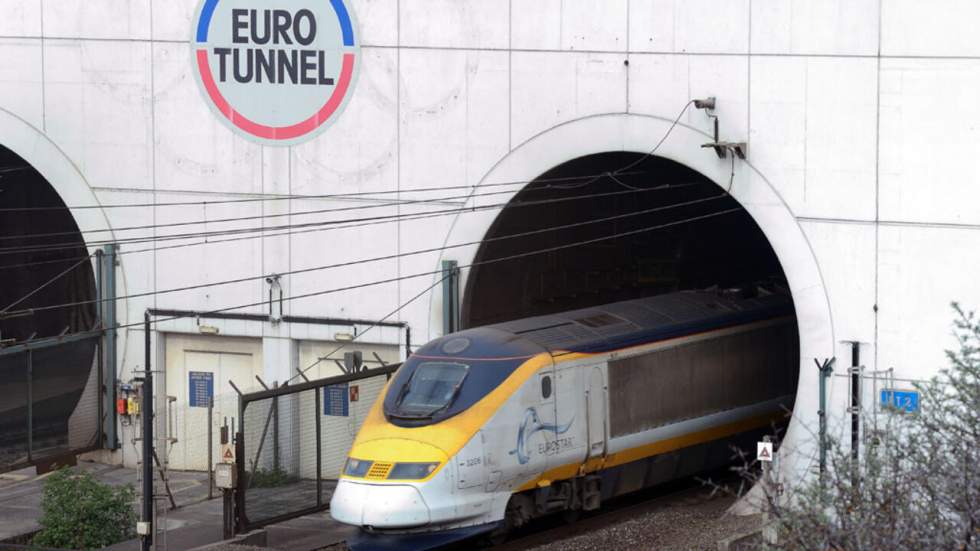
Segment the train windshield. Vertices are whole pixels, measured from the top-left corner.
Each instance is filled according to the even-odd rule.
[[[429,361],[420,363],[407,383],[402,386],[391,410],[387,412],[389,416],[405,419],[416,420],[430,419],[438,413],[450,407],[457,397],[469,370],[469,366],[461,363]]]

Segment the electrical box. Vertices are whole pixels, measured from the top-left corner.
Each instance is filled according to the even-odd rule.
[[[235,463],[218,463],[215,465],[214,476],[215,484],[218,488],[227,489],[232,489],[236,487],[237,483],[237,469]]]

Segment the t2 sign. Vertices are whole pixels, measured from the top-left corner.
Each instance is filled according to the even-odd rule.
[[[200,89],[211,109],[220,120],[235,132],[252,140],[267,145],[291,145],[308,140],[324,130],[343,110],[353,90],[360,54],[355,22],[345,0],[279,0],[272,7],[267,0],[203,0],[198,8],[192,38],[193,62]]]
[[[919,407],[919,392],[911,390],[882,389],[880,399],[881,405],[886,408],[890,408],[911,413],[918,411]]]

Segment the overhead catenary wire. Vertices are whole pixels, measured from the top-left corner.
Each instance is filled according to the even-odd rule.
[[[285,384],[292,382],[297,376],[301,376],[324,360],[329,359],[335,354],[387,320],[412,303],[423,296],[448,278],[450,274],[446,274],[399,306],[381,318],[359,333],[353,336],[352,340],[343,342],[325,355],[319,357],[313,362],[305,368],[299,369],[297,374],[290,377]],[[406,350],[406,353],[410,352]]]
[[[654,155],[668,138],[687,110],[696,101],[692,98],[682,108],[658,142],[641,157],[613,171],[594,175],[565,177],[537,178],[530,181],[526,180],[484,184],[477,186],[446,186],[435,188],[420,188],[405,190],[388,190],[369,192],[353,192],[345,194],[305,195],[280,195],[269,197],[248,198],[219,201],[180,202],[131,204],[43,207],[0,208],[0,212],[19,210],[87,208],[128,208],[140,206],[148,207],[202,205],[206,210],[207,204],[236,203],[240,202],[257,201],[328,198],[380,195],[394,193],[399,195],[403,193],[456,189],[472,189],[507,185],[528,184],[533,182],[550,184],[537,189],[572,189],[585,186],[595,182],[603,176],[608,176],[619,185],[631,190],[639,189],[622,182],[617,176],[636,174],[626,172]],[[551,185],[555,182],[572,180],[585,179],[584,183],[567,186]],[[730,192],[734,177],[734,165],[728,191]],[[466,198],[466,202],[475,195],[471,192]],[[208,224],[206,220],[198,223]],[[295,213],[287,213],[288,217]]]
[[[395,259],[478,245],[486,243],[531,236],[548,232],[559,231],[630,218],[667,210],[700,204],[721,199],[727,196],[723,193],[707,197],[599,218],[525,231],[517,233],[454,244],[380,256],[275,273],[279,276],[294,275]],[[93,299],[35,307],[28,310],[37,312],[81,306],[86,304],[110,302],[208,288],[264,279],[271,274],[261,274],[238,278],[161,290],[138,293],[111,298]]]
[[[152,252],[156,252],[175,249],[257,239],[268,239],[278,237],[351,228],[386,224],[394,222],[411,221],[472,212],[481,212],[480,208],[475,209],[468,207],[449,211],[437,211],[433,213],[409,214],[402,215],[389,219],[376,220],[368,222],[334,225],[327,227],[316,227],[298,230],[276,230],[280,233],[263,233],[259,235],[249,235],[219,239],[212,239],[190,243],[182,243],[136,249],[122,249],[114,252],[116,256]],[[68,262],[88,258],[88,256],[68,257],[39,261],[5,265],[0,265],[0,270],[63,262]],[[77,247],[70,248],[84,248],[81,244]]]
[[[396,221],[400,218],[421,214],[455,214],[508,207],[512,208],[596,198],[693,186],[699,184],[671,184],[643,189],[629,189],[618,191],[536,200],[498,203],[478,206],[459,206],[438,211],[385,215],[366,218],[358,218],[309,222],[268,226],[249,227],[153,236],[144,236],[111,240],[93,241],[84,244],[76,241],[54,244],[0,247],[0,255],[36,253],[79,248],[85,246],[91,247],[111,244],[116,245],[192,239],[200,237],[209,238],[213,236],[236,235],[246,233],[259,233],[282,230],[338,225],[350,222],[356,223],[365,221],[384,220]],[[257,235],[252,238],[271,237],[268,235]],[[206,241],[199,244],[209,244],[215,241]],[[473,195],[467,197],[482,197],[486,195]]]
[[[0,314],[9,312],[11,308],[23,302],[36,294],[75,269],[88,260],[93,255],[89,255],[51,278],[25,295],[11,303],[0,311]]]
[[[219,224],[267,219],[364,210],[369,209],[390,208],[394,206],[446,203],[451,203],[462,200],[464,202],[473,197],[483,197],[512,194],[514,190],[504,190],[481,193],[474,193],[422,199],[400,199],[372,204],[309,210],[212,219],[208,218],[166,223],[92,229],[5,236],[0,236],[0,241],[11,240],[37,239],[61,236],[116,232],[127,232],[211,224]],[[523,191],[546,191],[554,189],[567,189],[549,184],[542,186],[530,188]],[[636,191],[645,189],[627,184],[616,178],[612,180],[622,187]],[[526,184],[527,182],[512,182],[505,184],[489,184],[481,187],[490,187],[504,185]],[[606,172],[585,183],[590,184],[602,177],[611,174]],[[205,209],[210,203],[202,205]],[[439,191],[437,187],[431,191]],[[471,185],[464,188],[470,189]]]
[[[613,174],[620,175],[624,175],[625,171],[629,170],[643,162],[656,153],[670,135],[688,109],[696,100],[690,99],[684,106],[673,121],[659,141],[647,152],[641,157],[614,171]]]
[[[263,239],[320,232],[386,224],[396,222],[414,221],[463,214],[482,212],[486,210],[494,210],[504,205],[508,207],[517,207],[565,201],[571,199],[587,199],[605,196],[610,194],[593,194],[568,198],[561,198],[550,200],[539,200],[531,204],[524,202],[494,204],[476,207],[462,207],[445,211],[434,211],[419,213],[410,213],[394,215],[390,218],[361,222],[300,229],[276,229],[277,233],[263,233],[259,235],[249,235],[219,239],[207,239],[190,243],[181,243],[170,245],[156,246],[139,249],[121,249],[114,252],[116,256],[159,251],[256,239]],[[79,260],[88,256],[70,257],[6,265],[0,265],[0,270]],[[699,185],[698,184],[670,184],[649,188],[643,191],[666,190],[675,190]],[[80,243],[77,247],[65,247],[72,249],[84,248]],[[256,231],[266,232],[270,228],[264,228]]]
[[[129,232],[141,230],[150,230],[208,224],[218,224],[308,215],[344,212],[382,208],[389,208],[394,206],[418,204],[450,203],[456,200],[464,200],[471,196],[470,194],[431,198],[396,200],[372,204],[300,211],[296,211],[213,219],[208,218],[166,223],[71,231],[52,232],[22,235],[0,236],[0,240],[6,240],[36,238],[43,238],[70,235],[115,232]],[[508,190],[483,193],[478,196],[485,196],[509,194],[514,192]],[[543,190],[549,188],[534,188]]]
[[[419,193],[517,185],[526,185],[532,183],[548,183],[590,179],[603,174],[590,175],[538,178],[531,180],[524,180],[466,185],[400,189],[324,194],[277,194],[258,197],[250,197],[233,199],[192,201],[127,203],[99,205],[72,205],[25,207],[0,207],[0,212],[29,212],[59,210],[75,210],[129,208],[154,208],[178,206],[206,206],[252,202],[266,202],[292,200],[360,199],[371,199],[375,196],[394,195],[409,193]],[[643,174],[645,171],[639,171],[623,175]]]
[[[742,211],[741,207],[736,207],[679,220],[638,229],[570,243],[474,262],[457,267],[462,269],[508,261],[568,249],[671,227]],[[296,295],[281,297],[280,302],[286,302],[365,288],[440,274],[443,270],[433,270],[400,276]],[[145,322],[139,321],[95,330],[75,332],[72,336],[80,337],[100,334],[106,330],[116,330],[143,326]],[[217,314],[239,309],[266,305],[267,301],[262,301],[231,306],[199,313],[203,316]],[[155,318],[149,322],[154,324],[180,319],[186,316],[171,316]],[[35,343],[59,340],[67,336],[48,337],[31,341]],[[27,341],[23,341],[9,345],[14,347]]]

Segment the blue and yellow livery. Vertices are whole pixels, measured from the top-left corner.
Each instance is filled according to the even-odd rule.
[[[497,536],[538,516],[556,512],[596,509],[604,499],[728,463],[732,444],[747,445],[783,421],[792,404],[799,366],[797,327],[790,297],[761,290],[752,297],[716,291],[687,291],[471,329],[442,337],[423,346],[406,360],[373,406],[356,439],[330,505],[334,519],[363,528],[360,536],[350,543],[352,548],[429,548],[481,533]]]

